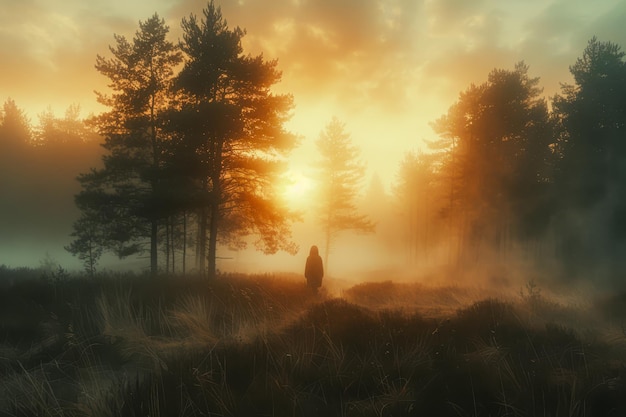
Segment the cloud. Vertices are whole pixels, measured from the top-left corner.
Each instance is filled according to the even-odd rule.
[[[477,17],[484,15],[488,2],[484,0],[467,1],[461,0],[432,0],[426,2],[426,10],[428,17],[428,29],[434,36],[451,35],[455,35],[459,33],[459,29],[470,27]]]
[[[538,76],[542,77],[542,81],[546,88],[545,93],[549,96],[560,92],[560,83],[573,83],[569,68],[583,52],[588,42],[593,36],[597,36],[601,41],[610,41],[626,47],[626,33],[623,29],[623,23],[626,19],[626,3],[619,1],[607,1],[591,3],[578,1],[559,0],[553,2],[538,13],[526,20],[524,27],[526,35],[519,46],[520,53]]]
[[[626,22],[626,3],[622,1],[617,1],[612,8],[607,10],[591,23],[588,27],[587,33],[594,33],[601,41],[610,41],[619,44],[623,49],[626,48],[626,30],[624,30],[624,22]]]
[[[549,93],[557,92],[559,81],[569,81],[567,69],[582,52],[591,35],[626,46],[626,33],[621,28],[626,16],[626,3],[616,0],[604,0],[591,3],[580,0],[529,1],[525,2],[486,0],[272,0],[223,0],[218,2],[230,27],[239,26],[248,30],[244,42],[245,51],[277,59],[284,76],[278,91],[293,93],[297,102],[354,112],[373,106],[382,114],[391,112],[409,115],[417,108],[449,106],[471,82],[482,82],[493,67],[510,68],[521,59],[530,65],[531,73],[540,76]],[[78,100],[89,112],[96,104],[92,90],[106,89],[106,80],[93,68],[96,54],[107,55],[115,33],[133,37],[139,22],[157,12],[167,20],[174,41],[181,38],[180,20],[191,13],[200,14],[207,3],[203,0],[167,0],[130,2],[122,0],[84,2],[79,0],[24,0],[7,4],[0,13],[1,94],[12,96],[21,105],[23,96],[37,102],[40,110],[63,98],[62,108]]]
[[[322,100],[328,103],[340,102],[350,106],[357,106],[362,103],[387,107],[402,98],[402,85],[406,79],[408,69],[414,66],[418,58],[411,49],[415,44],[415,23],[420,17],[420,3],[407,0],[384,1],[370,0],[276,1],[269,8],[264,0],[251,0],[240,3],[227,2],[222,5],[223,12],[229,21],[247,29],[248,34],[244,42],[252,51],[262,51],[271,58],[277,58],[288,88],[313,100]]]
[[[26,107],[32,115],[50,105],[59,108],[66,108],[70,103],[81,102],[86,110],[92,111],[99,107],[95,102],[93,90],[106,88],[106,80],[98,74],[94,68],[96,54],[108,54],[108,46],[114,42],[113,34],[117,33],[132,37],[137,27],[138,20],[147,18],[151,15],[137,17],[122,13],[122,2],[85,2],[78,0],[29,0],[7,2],[0,14],[0,56],[2,60],[0,67],[0,100],[4,100],[9,96],[13,97],[18,105]]]

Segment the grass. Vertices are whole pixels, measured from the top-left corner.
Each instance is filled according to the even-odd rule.
[[[344,290],[340,298],[310,293],[298,276],[222,276],[213,283],[197,278],[149,278],[141,276],[104,276],[94,280],[65,276],[60,279],[19,278],[0,291],[0,416],[365,416],[626,416],[626,336],[621,325],[626,315],[622,294],[590,300],[588,307],[562,305],[542,294],[534,283],[529,283],[516,297],[496,296],[473,288],[437,287],[388,281],[360,284]]]

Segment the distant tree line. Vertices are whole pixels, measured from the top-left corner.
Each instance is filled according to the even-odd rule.
[[[116,34],[110,57],[97,56],[96,69],[109,79],[110,94],[98,94],[98,99],[109,111],[81,120],[78,107],[72,105],[61,119],[48,110],[41,114],[35,128],[10,98],[0,112],[0,183],[4,195],[13,196],[37,183],[28,177],[28,167],[75,170],[77,161],[88,159],[92,169],[80,175],[75,201],[79,211],[68,250],[77,255],[92,275],[104,250],[123,257],[149,252],[151,273],[186,271],[188,258],[195,259],[194,269],[215,276],[218,244],[241,249],[256,235],[256,247],[268,253],[297,250],[290,240],[289,222],[296,217],[276,196],[287,153],[296,145],[295,137],[283,128],[293,104],[290,96],[273,94],[270,88],[281,79],[275,62],[242,53],[241,40],[245,33],[241,28],[230,29],[212,0],[198,19],[194,14],[182,20],[183,36],[178,44],[167,40],[168,28],[158,14],[141,23],[132,40]],[[570,69],[575,83],[562,85],[561,92],[548,100],[526,64],[520,62],[511,70],[493,69],[483,84],[469,86],[443,116],[431,124],[438,138],[429,142],[427,151],[407,154],[400,163],[394,190],[403,222],[399,227],[387,219],[378,231],[388,244],[403,248],[412,265],[444,261],[451,265],[479,264],[492,258],[564,265],[570,274],[590,271],[610,276],[620,272],[626,248],[626,64],[620,46],[593,38]],[[355,202],[364,167],[342,123],[334,119],[322,132],[317,143],[322,158],[317,171],[324,180],[317,208],[329,251],[338,232],[348,229],[372,232],[375,222],[390,214],[370,207],[381,203],[381,187],[371,187],[360,209]],[[23,201],[3,201],[3,219],[37,205],[34,195]],[[59,196],[54,189],[36,196],[51,201]],[[93,151],[103,138],[105,151]]]
[[[570,68],[575,84],[563,84],[560,93],[548,100],[543,97],[538,78],[530,77],[525,63],[518,63],[513,70],[496,69],[490,72],[486,82],[467,88],[445,114],[431,125],[440,138],[430,142],[428,152],[408,154],[400,164],[396,192],[402,206],[406,225],[405,241],[411,261],[417,264],[428,257],[429,252],[447,246],[446,255],[450,263],[463,264],[488,260],[487,254],[503,260],[521,256],[534,262],[553,261],[566,267],[566,272],[584,271],[586,266],[609,275],[618,273],[624,262],[626,250],[626,66],[623,53],[618,45],[592,38],[582,54]]]
[[[33,123],[12,99],[8,98],[0,107],[0,239],[4,245],[13,245],[27,241],[31,243],[41,242],[42,246],[57,241],[59,236],[66,236],[79,212],[73,203],[73,196],[81,190],[75,178],[78,173],[98,164],[102,154],[99,135],[85,124],[77,105],[70,106],[62,117],[56,117],[50,109],[38,114],[38,123]]]

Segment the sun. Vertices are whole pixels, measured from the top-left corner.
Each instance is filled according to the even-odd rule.
[[[285,198],[289,203],[294,204],[304,203],[314,188],[313,180],[300,171],[294,170],[287,171],[285,186],[284,184],[283,194]]]

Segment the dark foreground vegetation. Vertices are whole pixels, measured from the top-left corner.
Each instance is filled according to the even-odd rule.
[[[365,283],[344,290],[340,298],[308,292],[301,277],[225,276],[210,282],[197,278],[151,279],[140,276],[108,276],[95,279],[73,278],[62,272],[28,280],[29,270],[0,269],[0,415],[15,416],[389,416],[626,416],[626,339],[621,324],[626,315],[623,296],[600,297],[584,306],[562,305],[545,298],[536,286],[529,284],[516,297],[473,301],[468,288],[428,288],[417,284]],[[7,280],[20,275],[14,284]]]

